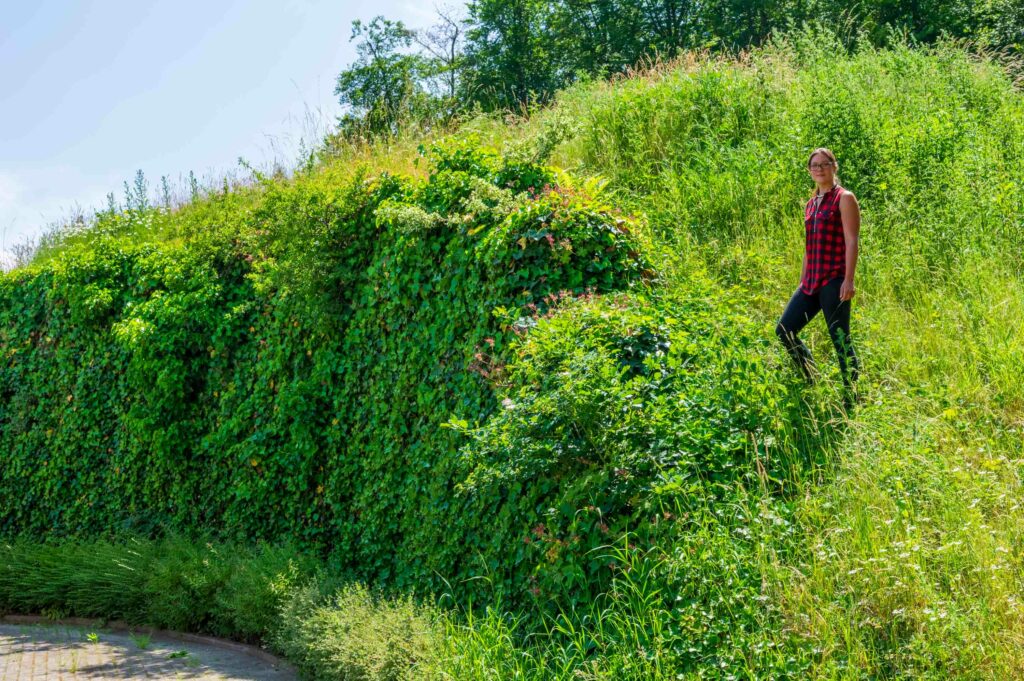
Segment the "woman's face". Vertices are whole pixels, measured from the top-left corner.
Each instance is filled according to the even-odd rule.
[[[834,184],[835,168],[831,160],[823,154],[819,153],[813,156],[808,165],[808,169],[812,179],[820,185],[829,185]]]

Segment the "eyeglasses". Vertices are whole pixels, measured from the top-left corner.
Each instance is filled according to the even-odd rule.
[[[807,167],[811,170],[820,170],[834,166],[831,162],[827,163],[812,163]]]

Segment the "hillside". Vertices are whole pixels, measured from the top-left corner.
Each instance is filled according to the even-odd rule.
[[[331,602],[333,584],[356,581],[397,594],[442,595],[454,614],[435,615],[438,667],[415,672],[442,678],[1012,678],[1024,675],[1020,479],[1024,442],[1024,223],[1024,101],[1001,66],[952,46],[846,52],[823,36],[797,35],[734,61],[695,55],[622,79],[576,86],[527,121],[474,120],[443,140],[408,137],[368,147],[337,146],[321,162],[296,174],[214,192],[174,211],[138,208],[101,216],[92,231],[68,236],[29,267],[0,277],[0,531],[16,542],[0,580],[0,608],[41,607],[11,595],[33,541],[157,536],[168,531],[222,542],[287,544],[321,570],[317,590],[300,592],[280,613],[285,624],[223,625],[230,634],[269,638],[314,674],[339,676],[337,656],[292,644],[323,630],[295,624],[303,611],[330,631],[328,605],[376,608],[350,595]],[[802,384],[774,337],[773,327],[800,274],[807,153],[821,145],[836,151],[843,185],[858,194],[864,216],[852,331],[864,366],[860,404],[844,412],[831,347],[819,319],[804,334],[825,373],[814,387]]]

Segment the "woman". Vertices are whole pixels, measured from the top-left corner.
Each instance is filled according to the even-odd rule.
[[[819,311],[823,311],[829,333],[836,350],[844,384],[849,390],[858,376],[859,364],[850,339],[850,302],[855,293],[854,276],[858,254],[860,219],[859,205],[854,195],[840,185],[837,175],[838,164],[833,153],[825,148],[814,149],[808,161],[808,170],[816,185],[816,191],[805,207],[805,250],[800,285],[790,300],[776,327],[776,333],[807,379],[812,381],[814,365],[809,349],[796,335]]]

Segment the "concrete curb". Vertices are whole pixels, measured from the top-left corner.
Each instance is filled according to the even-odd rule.
[[[298,674],[296,668],[288,662],[258,647],[229,640],[209,636],[164,630],[143,626],[134,626],[122,621],[72,617],[68,618],[52,619],[36,615],[0,615],[0,623],[20,625],[44,625],[107,629],[115,632],[144,633],[158,639],[206,645],[250,656],[276,668]]]

